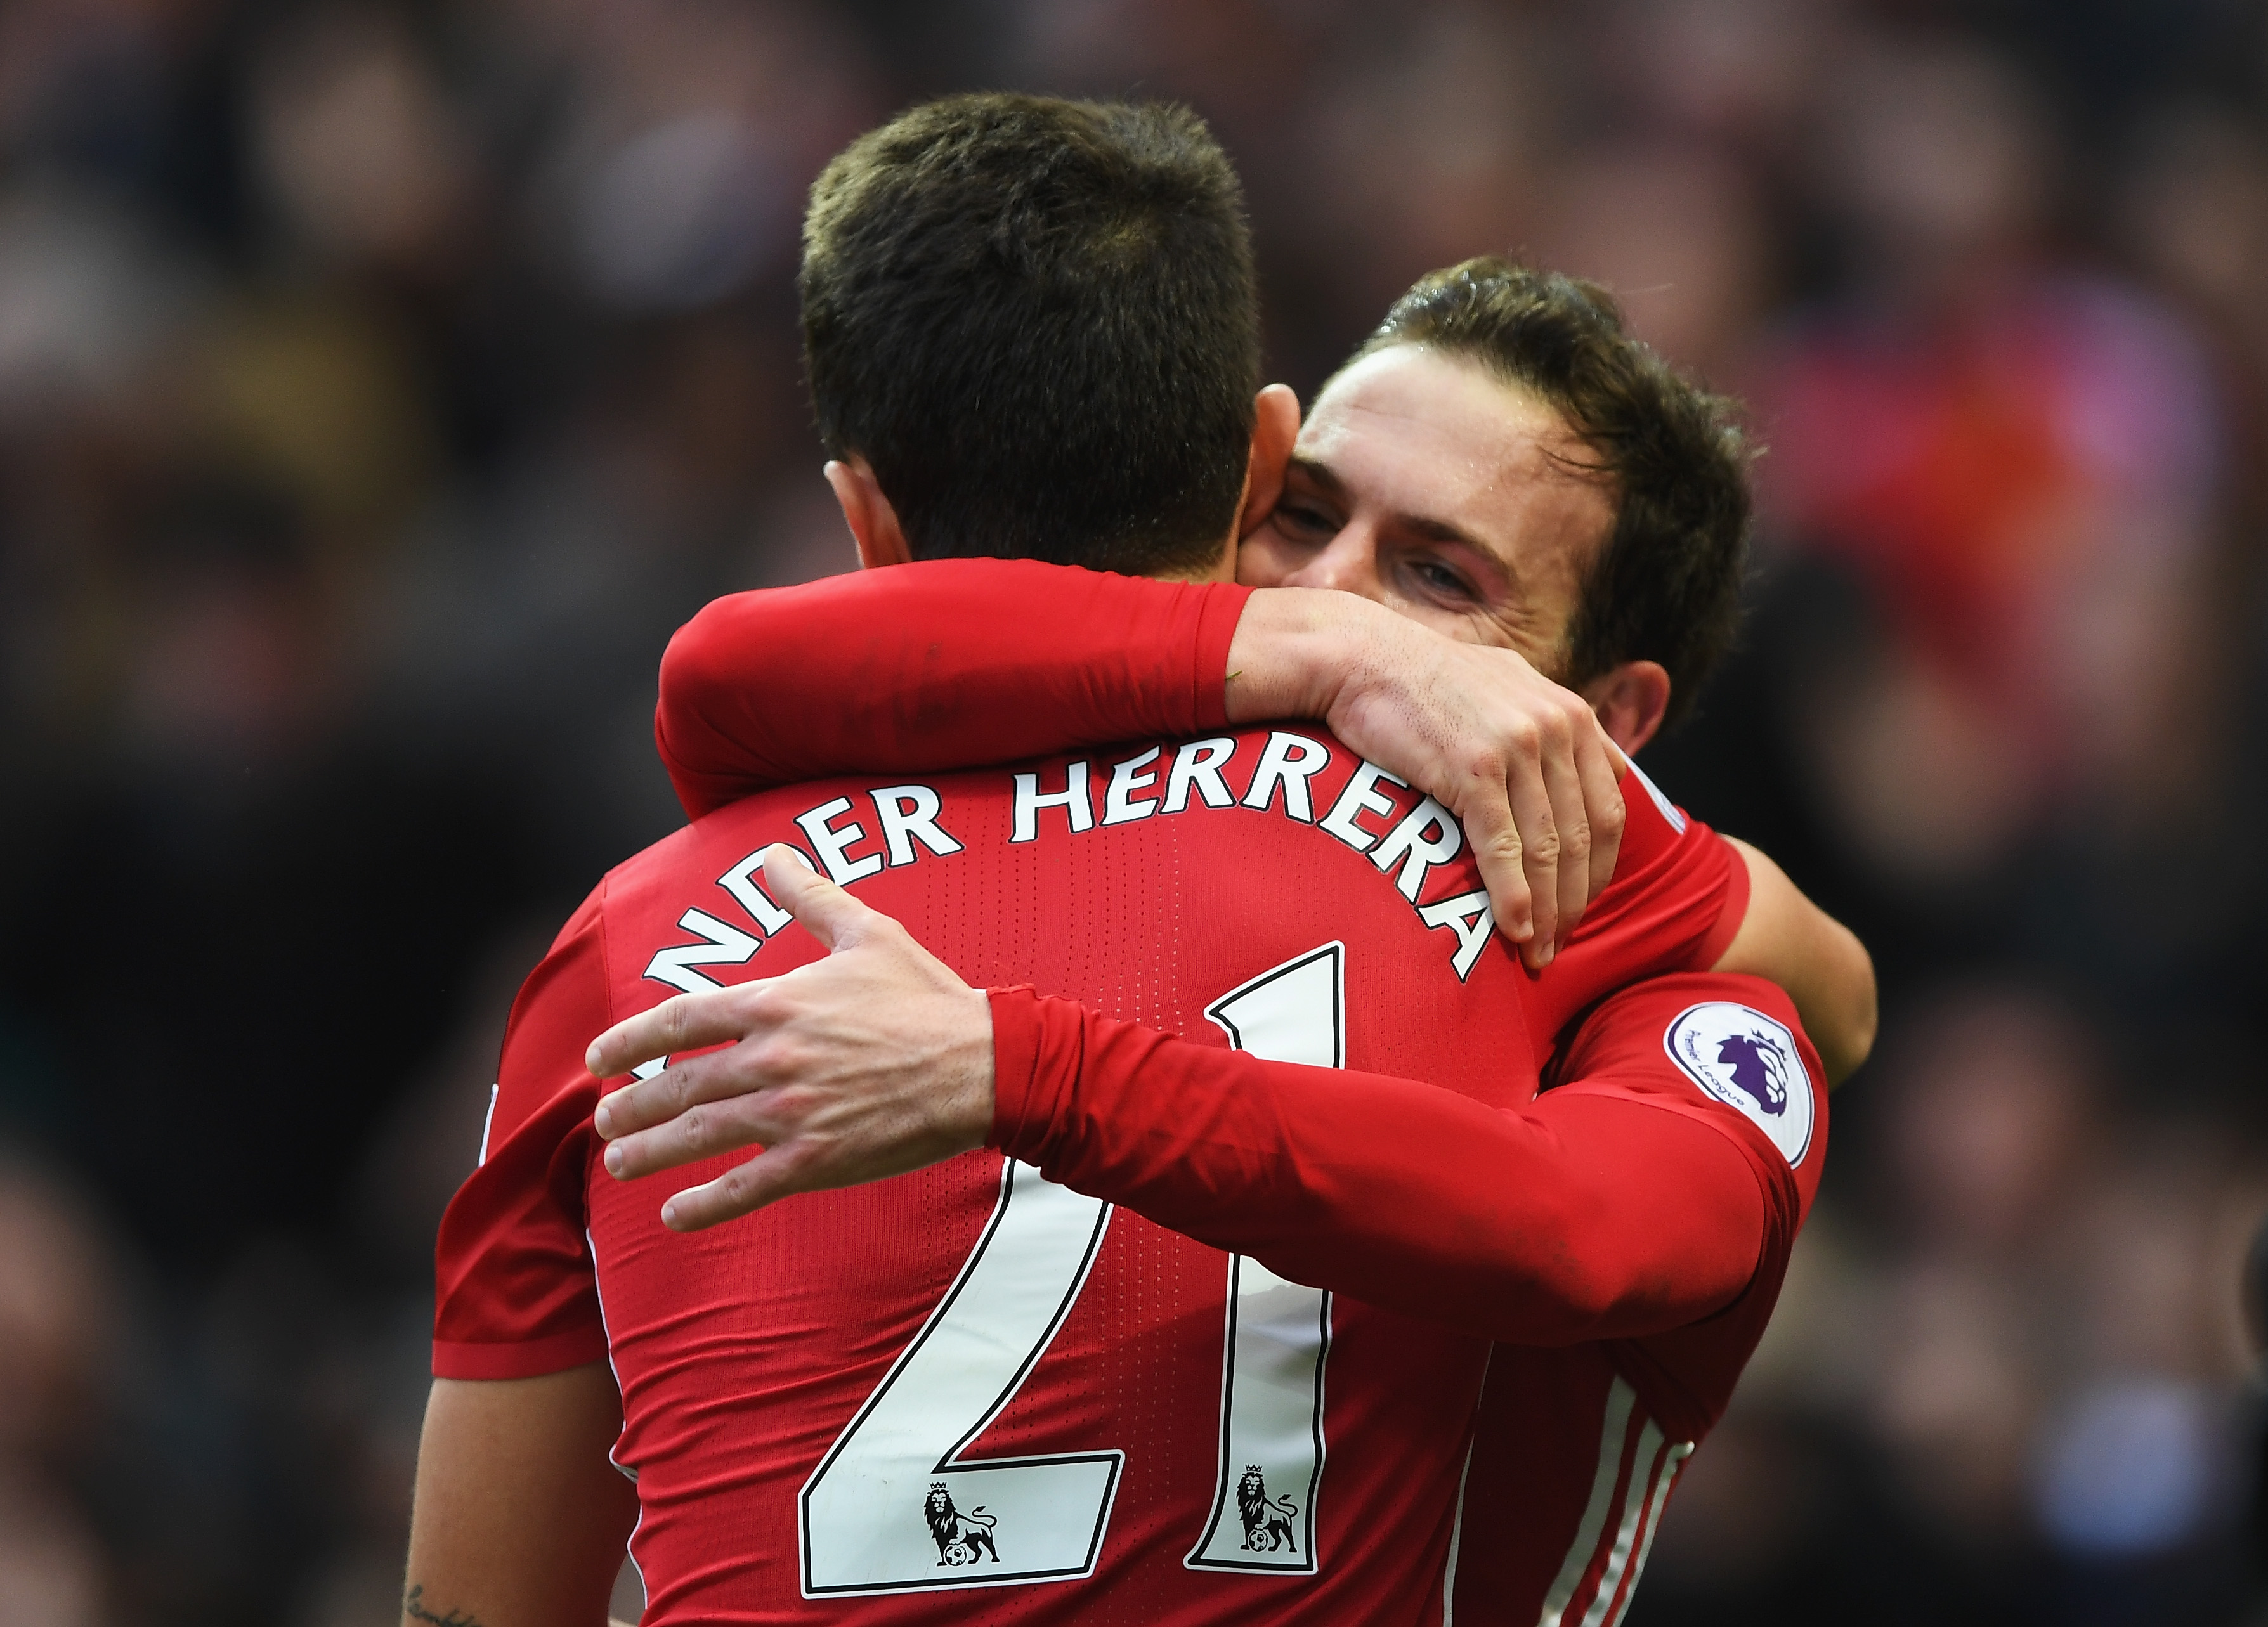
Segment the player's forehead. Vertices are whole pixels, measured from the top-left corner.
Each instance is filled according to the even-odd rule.
[[[1406,519],[1439,521],[1512,555],[1521,539],[1523,519],[1543,499],[1559,507],[1595,494],[1565,460],[1583,456],[1583,447],[1557,411],[1538,397],[1491,374],[1475,362],[1419,345],[1398,345],[1364,357],[1337,374],[1317,397],[1299,437],[1295,455],[1307,468],[1324,474],[1351,505]]]

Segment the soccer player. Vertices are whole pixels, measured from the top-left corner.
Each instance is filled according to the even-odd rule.
[[[1513,962],[1480,925],[1479,874],[1450,817],[1320,734],[1281,729],[1169,743],[1096,781],[1084,761],[776,793],[725,808],[615,871],[571,924],[516,1008],[484,1160],[444,1227],[437,1361],[409,1577],[426,1620],[461,1612],[491,1623],[596,1618],[608,1534],[627,1527],[630,1507],[599,1453],[618,1373],[622,1424],[615,1460],[636,1475],[651,1620],[929,1619],[954,1612],[934,1589],[1019,1582],[985,1601],[1003,1619],[1079,1619],[1107,1608],[1162,1622],[1439,1615],[1456,1535],[1458,1476],[1492,1335],[1670,1340],[1705,1317],[1729,1348],[1760,1328],[1817,1158],[1816,1074],[1775,990],[1718,982],[1666,991],[1691,1008],[1632,1012],[1610,1033],[1649,1034],[1628,1056],[1584,1053],[1585,1080],[1535,1107]],[[983,1090],[930,1094],[922,1174],[824,1195],[688,1240],[663,1230],[648,1193],[600,1178],[581,1045],[614,1018],[767,950],[768,968],[812,958],[783,904],[839,942],[879,930],[859,904],[777,855],[781,837],[909,920],[966,976],[1035,983],[1165,1027],[1218,1029],[1263,1056],[1404,1065],[1435,1083],[1329,1074],[1417,1139],[1381,1160],[1339,1129],[1349,1191],[1296,1229],[1327,1247],[1347,1215],[1404,1206],[1419,1230],[1348,1264],[1366,1303],[1278,1277],[1308,1260],[1275,1204],[1154,1223],[971,1147],[990,1137],[1040,1161],[1080,1160],[1077,1124],[1004,1111],[997,1032],[1022,1033],[1035,1088],[1065,1076],[1041,1064],[1073,1033],[1104,1049],[1154,1039],[1026,993],[988,997],[933,973],[931,991],[962,1016],[983,1011]],[[1140,445],[1200,448],[1171,479],[1057,533],[1136,548],[1117,562],[1165,572],[1227,555],[1244,485],[1272,454],[1244,412],[1204,421],[1205,382],[1252,367],[1248,271],[1225,166],[1180,120],[1006,100],[926,110],[856,147],[832,177],[856,197],[833,224],[871,257],[916,256],[935,345],[895,332],[814,330],[919,402],[984,384],[990,421],[1011,443],[1070,404]],[[1625,1576],[1668,1474],[1678,1413],[1609,1375],[1603,1405],[1630,1436],[1604,1485],[1552,1463],[1547,1525],[1612,1531],[1578,1587]],[[1502,1189],[1490,1237],[1552,1236],[1549,1258],[1461,1259],[1502,1293],[1395,1279],[1395,1248],[1440,1254],[1430,1179],[1469,1216],[1476,1185]],[[1197,1145],[1124,1178],[1172,1210],[1262,1142],[1185,1116]],[[1101,258],[1114,278],[1166,282],[1145,323],[1049,322],[1064,291]],[[1077,183],[1013,192],[1071,230],[971,232],[966,191],[999,176]],[[1041,392],[983,372],[1033,330],[1080,388]],[[1814,1116],[1800,1147],[1778,1147],[1738,1103],[1743,1068],[1758,1093]],[[1648,1076],[1664,1034],[1694,1044],[1693,1084]],[[985,512],[947,474],[926,525]],[[1047,298],[985,309],[1003,279]],[[1188,1065],[1170,1047],[1150,1056],[1145,1078]]]
[[[696,815],[754,790],[844,771],[909,771],[1071,748],[1220,720],[1316,718],[1456,809],[1465,787],[1499,779],[1494,761],[1449,761],[1447,743],[1497,738],[1480,718],[1462,730],[1444,720],[1460,680],[1484,694],[1480,673],[1423,672],[1430,653],[1410,621],[1474,643],[1507,646],[1588,698],[1616,747],[1632,753],[1689,708],[1738,621],[1748,508],[1744,464],[1723,403],[1694,388],[1624,331],[1610,302],[1587,284],[1487,258],[1421,278],[1321,394],[1290,460],[1281,501],[1249,512],[1235,585],[1183,587],[1007,560],[951,559],[720,599],[681,630],[665,659],[657,739],[687,811]],[[1764,975],[1788,990],[1837,1079],[1867,1055],[1874,1029],[1873,970],[1863,948],[1755,848],[1696,830],[1659,872],[1626,871],[1614,897],[1623,919],[1656,908],[1711,911],[1698,930],[1654,961],[1624,958],[1607,983],[1546,977],[1533,997],[1555,1020],[1532,1024],[1543,1042],[1602,990],[1660,969],[1717,969]],[[1500,925],[1521,939],[1528,903],[1517,883],[1488,876],[1489,830],[1472,826]],[[1632,819],[1664,818],[1660,792],[1631,767],[1623,780]],[[1563,865],[1560,942],[1583,908]],[[906,558],[901,537],[861,546],[879,563]],[[1411,669],[1402,695],[1381,694],[1372,674]],[[1729,853],[1729,893],[1708,890]]]
[[[1577,285],[1499,262],[1481,262],[1421,281],[1368,348],[1403,374],[1448,372],[1450,388],[1381,413],[1354,364],[1326,390],[1293,461],[1292,502],[1315,504],[1318,488],[1350,522],[1329,528],[1299,514],[1259,526],[1246,541],[1244,575],[1267,581],[1270,554],[1311,579],[1336,580],[1424,612],[1391,585],[1444,566],[1427,554],[1486,550],[1496,571],[1458,573],[1496,584],[1496,602],[1465,627],[1508,628],[1541,659],[1595,693],[1619,742],[1635,750],[1667,709],[1660,681],[1673,669],[1689,695],[1723,639],[1708,615],[1737,592],[1738,556],[1719,556],[1713,595],[1681,512],[1660,489],[1676,477],[1675,434],[1646,428],[1687,413],[1686,447],[1707,453],[1706,405],[1621,334],[1610,310]],[[1382,659],[1359,615],[1338,626],[1315,594],[1252,594],[1228,656],[1205,645],[1193,596],[1239,600],[1237,590],[1176,588],[1025,565],[957,561],[720,601],[682,634],[666,668],[660,737],[688,807],[755,785],[848,766],[899,767],[1136,736],[1161,719],[1227,710],[1220,674],[1237,671],[1248,706],[1330,715],[1329,677]],[[1848,1071],[1872,1039],[1871,981],[1855,941],[1817,913],[1752,849],[1729,869],[1757,876],[1753,901],[1724,884],[1726,844],[1696,825],[1671,836],[1652,788],[1633,774],[1624,870],[1554,968],[1523,990],[1539,1047],[1603,991],[1665,967],[1740,961],[1780,976],[1822,1012]],[[1483,1539],[1466,1551],[1460,1595],[1468,1617],[1506,1597],[1565,1593],[1577,1612],[1636,1579],[1623,1519],[1660,1515],[1652,1483],[1618,1459],[1645,1432],[1594,1370],[1587,1394],[1535,1380],[1532,1337],[1496,1351],[1466,1483]],[[1638,442],[1643,464],[1568,571],[1535,527],[1436,519],[1461,471],[1452,453],[1476,419],[1532,412],[1537,382]],[[1627,1476],[1595,1489],[1604,1523],[1580,1528],[1542,1577],[1535,1548],[1487,1540],[1491,1530],[1527,1527],[1543,1441],[1553,1442],[1562,1472]],[[680,1225],[712,1222],[785,1189],[771,1170],[753,1180],[736,1172],[674,1201]],[[1075,1072],[1064,1090],[1080,1102],[1158,1101],[1153,1054],[1121,1045],[1152,1065],[1146,1088]],[[1548,462],[1520,463],[1520,435],[1489,424],[1499,487],[1558,477]],[[1322,1254],[1285,1269],[1344,1287],[1348,1252],[1375,1240],[1317,1231]],[[1154,1192],[1110,1182],[1105,1157],[1067,1178],[1166,1219],[1175,1212]],[[1249,1060],[1210,1052],[1193,1063],[1222,1096],[1256,1091]],[[718,1108],[704,1149],[773,1137]],[[685,1144],[656,1156],[632,1137],[630,1168],[649,1171],[687,1155]],[[1572,374],[1533,380],[1536,353],[1584,358]],[[706,1097],[733,1089],[729,1072],[702,1080],[698,1061],[678,1086]],[[1590,582],[1537,606],[1533,584],[1572,574]],[[906,1009],[885,984],[865,985],[860,998],[879,1012]],[[917,1082],[941,1059],[916,1050],[897,1062]],[[983,633],[988,617],[1033,630],[1010,644]],[[1429,1262],[1424,1246],[1394,1266],[1418,1281]],[[1595,562],[1610,531],[1621,580]],[[605,1065],[617,1071],[656,1046],[632,1044]],[[1511,507],[1515,522],[1550,510],[1532,497]],[[1718,1408],[1739,1366],[1714,1369]],[[745,1032],[728,1009],[712,1038]],[[1570,599],[1591,629],[1587,639],[1571,629]],[[651,1121],[622,1101],[625,1130]],[[1596,1437],[1567,1428],[1575,1417],[1595,1421]],[[1130,1135],[1150,1122],[1120,1111]],[[1305,541],[1303,558],[1273,529]]]

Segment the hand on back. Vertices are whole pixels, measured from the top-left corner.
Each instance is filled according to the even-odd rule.
[[[681,1059],[601,1099],[594,1116],[610,1174],[630,1180],[753,1145],[760,1155],[666,1201],[661,1215],[673,1230],[694,1231],[740,1216],[794,1193],[858,1184],[924,1167],[983,1145],[991,1129],[995,1092],[990,1001],[917,943],[902,926],[805,867],[788,848],[773,847],[764,865],[765,887],[830,953],[784,975],[672,998],[610,1028],[592,1044],[585,1063],[600,1079],[620,1078],[646,1062],[721,1045],[725,1049]]]

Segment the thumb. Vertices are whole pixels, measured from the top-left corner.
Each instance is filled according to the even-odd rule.
[[[830,953],[858,942],[860,929],[873,911],[828,879],[815,872],[800,851],[777,843],[766,853],[763,868],[767,891]]]

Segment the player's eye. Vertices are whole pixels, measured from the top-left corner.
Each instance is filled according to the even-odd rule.
[[[1282,501],[1273,512],[1281,528],[1305,536],[1326,536],[1336,533],[1339,525],[1334,517],[1310,504],[1295,501]]]
[[[1476,597],[1470,585],[1462,576],[1451,568],[1437,560],[1420,557],[1409,561],[1409,568],[1414,578],[1429,593],[1437,596],[1469,601]]]

